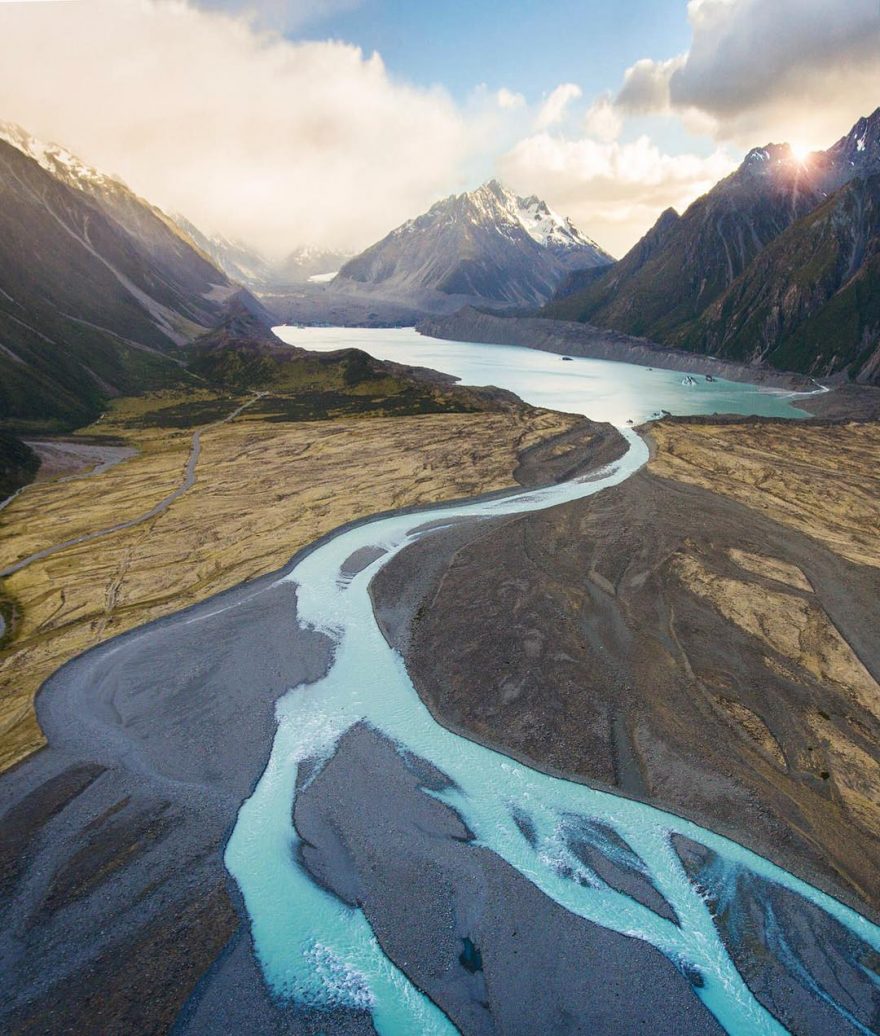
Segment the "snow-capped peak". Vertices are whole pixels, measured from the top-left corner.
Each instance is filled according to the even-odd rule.
[[[484,210],[489,219],[497,218],[499,210],[514,223],[518,223],[532,239],[544,247],[596,247],[594,242],[579,233],[570,220],[561,216],[535,195],[524,198],[518,196],[493,178],[466,197],[479,208]]]
[[[561,216],[535,195],[524,198],[518,196],[496,179],[491,179],[471,192],[451,196],[433,205],[427,213],[402,225],[392,235],[396,237],[405,236],[421,229],[429,222],[453,222],[457,219],[463,219],[475,225],[518,228],[542,247],[558,255],[564,253],[587,249],[610,262],[611,257],[587,235],[581,233],[568,218]]]
[[[517,198],[519,217],[522,224],[532,238],[545,247],[553,246],[578,248],[583,247],[599,249],[595,241],[579,231],[568,217],[560,216],[543,201],[534,196],[524,199]]]
[[[45,170],[57,178],[77,188],[90,188],[126,185],[117,177],[110,176],[86,164],[70,151],[62,146],[54,143],[46,143],[32,136],[16,124],[0,121],[0,138],[34,160]]]

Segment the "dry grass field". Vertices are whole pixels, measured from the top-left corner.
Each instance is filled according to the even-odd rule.
[[[781,523],[815,538],[843,557],[862,565],[880,566],[880,516],[877,505],[880,498],[880,423],[854,423],[828,426],[780,423],[686,423],[664,422],[651,427],[651,435],[658,449],[650,469],[657,474],[702,487],[735,499]]]
[[[0,653],[0,770],[13,764],[44,743],[32,706],[38,687],[64,662],[99,642],[283,565],[296,551],[342,523],[388,509],[465,496],[510,486],[520,451],[573,425],[574,419],[551,413],[512,408],[500,413],[440,413],[393,417],[368,415],[319,421],[278,422],[246,410],[234,421],[203,426],[195,485],[161,514],[131,528],[69,548],[30,564],[2,581],[4,613],[11,625]],[[138,455],[95,477],[32,484],[0,514],[0,569],[49,546],[143,515],[179,484],[191,449],[192,428],[155,427],[143,419],[158,402],[149,398],[120,400],[100,424],[84,431],[116,436],[137,447]],[[218,414],[232,411],[240,400],[215,401]]]

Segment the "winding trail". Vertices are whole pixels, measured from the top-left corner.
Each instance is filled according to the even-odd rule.
[[[423,793],[447,805],[473,835],[474,844],[494,853],[570,914],[650,945],[691,978],[695,993],[728,1033],[777,1034],[787,1030],[744,979],[709,907],[710,894],[735,905],[742,886],[751,888],[768,925],[782,893],[822,912],[853,943],[844,952],[855,968],[861,952],[880,952],[880,930],[853,910],[736,843],[659,809],[537,771],[439,726],[414,690],[401,656],[386,643],[373,614],[369,585],[374,575],[397,553],[439,527],[446,528],[460,521],[520,514],[583,498],[623,482],[648,461],[648,446],[634,431],[622,429],[630,448],[623,458],[593,476],[535,490],[413,514],[391,515],[339,532],[304,557],[284,579],[297,585],[299,624],[329,637],[335,646],[332,668],[322,679],[294,687],[275,707],[278,725],[270,760],[251,798],[242,806],[224,858],[245,899],[257,956],[265,978],[276,995],[319,1010],[350,1009],[367,1011],[381,1036],[458,1031],[449,1017],[385,954],[363,909],[329,893],[303,863],[304,843],[293,821],[297,800],[331,762],[344,735],[362,724],[393,742],[401,755],[427,761],[449,784]],[[576,848],[585,838],[607,859],[622,858],[659,893],[673,918],[610,885]],[[836,997],[810,976],[819,996],[853,1031],[870,1033],[846,997]],[[809,972],[809,966],[784,940],[766,948],[791,973]],[[711,862],[696,872],[687,865],[688,851]],[[358,569],[356,559],[373,558]]]
[[[44,559],[71,547],[97,540],[115,533],[135,527],[163,513],[196,483],[196,470],[201,450],[201,436],[203,432],[231,421],[268,393],[261,392],[255,394],[253,398],[239,406],[223,419],[198,430],[192,436],[190,453],[187,460],[181,482],[173,491],[144,513],[133,518],[93,532],[83,534],[60,543],[40,550],[0,570],[0,578],[9,576],[40,560]],[[5,503],[10,503],[14,496],[9,498]]]

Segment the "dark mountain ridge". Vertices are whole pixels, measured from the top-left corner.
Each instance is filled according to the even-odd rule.
[[[880,172],[880,108],[828,149],[798,159],[787,144],[752,149],[737,170],[692,204],[680,218],[669,209],[623,259],[589,284],[545,306],[544,315],[558,319],[576,320],[645,337],[672,347],[719,354],[748,362],[762,361],[811,373],[832,374],[846,370],[853,378],[876,379],[876,320],[871,315],[871,300],[878,289],[871,241],[874,236],[872,188],[856,187]],[[819,343],[827,325],[807,327],[837,298],[823,320],[838,320],[830,345]],[[788,277],[801,285],[782,305]],[[820,209],[833,215],[833,234],[826,220],[811,219]],[[803,283],[814,273],[819,278],[806,289]],[[829,249],[824,261],[814,253]]]
[[[855,380],[875,382],[880,374],[880,174],[867,179],[853,179],[808,215],[779,235],[679,341],[684,348],[709,351],[721,356],[766,362],[776,367],[803,370],[816,376],[828,376],[847,366]]]
[[[259,312],[259,304],[225,276],[157,209],[137,197],[125,185],[81,164],[61,148],[41,145],[19,130],[16,137],[4,126],[0,141],[0,424],[21,429],[64,430],[87,423],[99,414],[110,397],[178,382],[184,376],[178,349],[223,322],[235,299]]]

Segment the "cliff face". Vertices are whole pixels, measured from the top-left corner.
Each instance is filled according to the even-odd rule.
[[[680,219],[669,211],[622,260],[604,274],[545,307],[543,314],[554,319],[575,320],[647,337],[664,345],[823,376],[839,374],[874,384],[880,379],[880,313],[877,259],[877,178],[880,173],[880,109],[860,121],[830,149],[798,159],[787,145],[770,145],[750,151],[740,168],[691,205]]]
[[[807,371],[820,377],[846,366],[855,380],[876,383],[880,374],[880,175],[864,180],[853,180],[815,210],[779,236],[678,341],[687,349],[700,349],[737,359],[766,361],[775,366]]]

